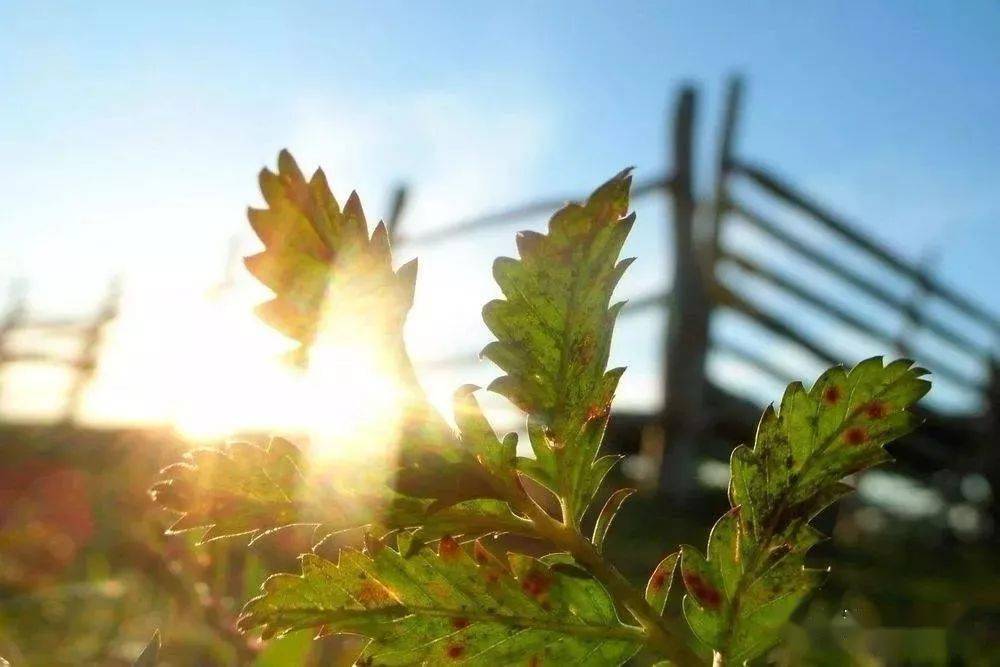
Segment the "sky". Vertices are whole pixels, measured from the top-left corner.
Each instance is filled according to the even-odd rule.
[[[668,110],[681,83],[699,87],[698,191],[709,194],[714,140],[726,77],[742,73],[748,83],[736,153],[772,168],[908,259],[927,261],[944,281],[1000,313],[1000,197],[1000,48],[1000,4],[993,2],[927,3],[484,3],[57,3],[8,1],[0,5],[0,199],[0,282],[22,279],[37,314],[85,314],[97,306],[108,279],[120,274],[125,286],[122,315],[112,332],[86,412],[93,421],[168,421],[197,431],[207,412],[226,414],[207,431],[264,416],[267,394],[251,387],[286,383],[272,359],[283,344],[252,321],[250,307],[267,296],[237,270],[237,289],[210,300],[211,287],[223,279],[232,237],[244,255],[257,247],[244,219],[245,206],[261,204],[254,175],[286,146],[308,170],[322,164],[338,197],[357,189],[371,218],[385,216],[394,186],[405,182],[412,194],[401,226],[410,234],[537,197],[582,195],[625,166],[633,165],[640,180],[666,171]],[[512,253],[514,226],[434,247],[401,246],[399,260],[421,255],[419,293],[407,332],[416,358],[429,359],[476,348],[490,339],[479,319],[480,304],[497,295],[488,270],[492,256]],[[661,399],[656,364],[663,318],[649,313],[621,325],[612,360],[630,367],[619,393],[625,406],[651,407]],[[624,297],[660,290],[670,275],[667,204],[655,199],[636,204],[639,220],[626,252],[640,257],[620,289]],[[39,415],[57,408],[62,374],[19,365],[4,372],[0,409],[11,415]],[[712,324],[719,334],[754,345],[791,370],[814,373],[819,365],[723,316]],[[772,401],[781,387],[726,359],[712,357],[711,373],[739,392]],[[484,362],[426,380],[441,401],[462,381],[485,383],[497,372]],[[729,241],[777,262],[791,261],[734,226]],[[883,350],[838,329],[829,334],[848,356]],[[971,398],[944,385],[935,398],[952,409],[970,409]],[[792,310],[807,328],[820,322]],[[521,226],[541,229],[544,217]]]

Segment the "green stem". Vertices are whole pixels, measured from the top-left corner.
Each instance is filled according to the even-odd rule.
[[[648,603],[643,595],[609,562],[603,557],[589,540],[571,523],[563,523],[551,516],[534,502],[514,481],[503,485],[503,491],[509,503],[532,522],[538,535],[571,554],[578,563],[584,567],[607,588],[612,597],[629,611],[645,632],[646,642],[679,667],[702,664],[701,660],[687,645],[684,639],[684,629],[676,619],[666,617],[656,612]]]

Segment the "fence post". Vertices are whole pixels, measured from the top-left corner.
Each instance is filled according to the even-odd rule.
[[[394,189],[389,215],[385,221],[389,237],[392,243],[398,243],[401,237],[400,230],[402,216],[405,209],[408,198],[408,189],[406,185],[399,185]]]
[[[0,374],[10,360],[11,355],[8,351],[8,338],[21,324],[26,314],[27,308],[27,284],[20,280],[16,280],[10,285],[7,308],[0,323]],[[0,391],[0,399],[2,399],[2,391]]]
[[[711,226],[706,244],[709,251],[704,266],[708,280],[714,281],[714,266],[718,253],[718,242],[722,222],[729,208],[728,181],[733,161],[733,153],[736,129],[740,114],[743,86],[742,77],[734,76],[728,80],[723,121],[720,133],[716,160]]]
[[[701,426],[705,382],[704,365],[707,342],[707,297],[698,264],[694,235],[694,224],[696,204],[693,191],[693,153],[696,94],[692,86],[685,86],[680,93],[673,117],[671,198],[674,259],[673,297],[671,302],[666,330],[663,361],[664,401],[661,413],[661,422],[664,444],[660,475],[660,487],[676,501],[682,502],[689,498],[695,489],[694,459],[696,442]]]
[[[102,338],[107,326],[117,317],[121,298],[121,283],[119,278],[115,278],[110,283],[103,303],[89,327],[82,333],[81,348],[74,366],[76,374],[67,396],[62,419],[64,424],[72,424],[78,418],[86,391],[96,371]]]

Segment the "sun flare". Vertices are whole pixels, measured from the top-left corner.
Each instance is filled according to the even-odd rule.
[[[404,393],[383,351],[360,336],[322,336],[310,352],[310,364],[305,371],[292,368],[280,359],[289,342],[261,324],[243,304],[204,303],[190,315],[203,324],[194,343],[189,344],[185,367],[194,371],[176,373],[177,379],[160,389],[173,397],[174,408],[172,421],[183,436],[200,443],[215,442],[242,433],[273,433],[299,439],[317,462],[391,456],[398,431]]]
[[[311,455],[318,460],[365,458],[392,456],[399,430],[404,393],[379,351],[362,343],[325,343],[311,350],[309,369],[301,379],[302,424],[308,431]]]

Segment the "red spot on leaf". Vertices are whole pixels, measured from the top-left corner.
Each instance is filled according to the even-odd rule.
[[[662,590],[666,582],[666,572],[662,571],[656,571],[653,575],[651,579],[650,584],[653,590],[657,592]]]
[[[542,658],[538,655],[534,655],[530,658],[528,663],[529,667],[540,667],[542,663]]]
[[[487,549],[478,541],[475,541],[473,553],[475,561],[481,565],[490,562],[491,557]]]
[[[884,418],[887,413],[887,406],[882,401],[873,401],[865,405],[864,412],[869,419],[876,420]]]
[[[494,584],[498,582],[500,578],[500,573],[495,569],[491,568],[485,570],[484,575],[487,583]]]
[[[594,338],[588,334],[574,345],[574,352],[576,357],[579,362],[585,365],[590,363],[593,360],[595,348]]]
[[[439,542],[439,556],[443,559],[451,559],[457,556],[460,550],[460,545],[454,538],[449,535],[444,535]]]
[[[466,628],[469,624],[469,619],[462,617],[456,617],[452,619],[452,625],[455,629],[460,630]]]
[[[609,410],[609,404],[604,404],[602,405],[596,405],[589,408],[585,418],[590,421],[601,419],[607,415]]]
[[[448,657],[452,659],[457,659],[461,657],[465,652],[465,646],[462,644],[452,644],[448,646],[446,652]]]
[[[361,583],[357,593],[358,600],[363,604],[372,606],[376,606],[393,601],[393,597],[385,587],[374,581],[368,579]]]
[[[688,590],[699,602],[703,606],[712,610],[717,610],[721,604],[721,595],[719,591],[696,572],[692,571],[682,571],[682,577],[685,585]]]
[[[844,440],[850,445],[856,446],[862,444],[868,440],[868,432],[862,427],[857,426],[847,429],[844,435]]]
[[[832,385],[825,388],[822,394],[823,401],[828,405],[834,405],[838,403],[841,397],[841,391],[840,386]]]
[[[553,582],[551,576],[544,572],[536,569],[531,569],[524,577],[521,582],[522,590],[528,595],[537,599],[547,594],[551,587]]]

